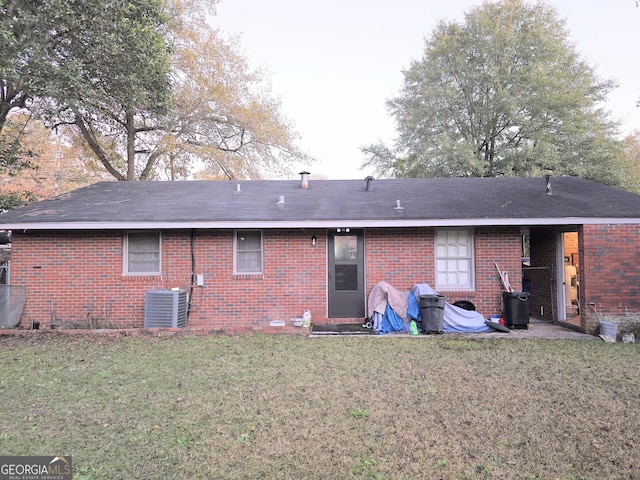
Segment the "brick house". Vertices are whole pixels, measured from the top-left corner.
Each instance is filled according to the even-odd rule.
[[[531,315],[591,333],[597,330],[596,308],[601,318],[622,324],[622,330],[637,325],[640,312],[640,196],[576,177],[538,178],[503,178],[311,180],[305,171],[300,181],[261,181],[103,182],[0,215],[0,229],[12,230],[10,283],[28,288],[20,325],[26,329],[35,321],[66,326],[103,325],[131,328],[143,328],[149,292],[180,289],[188,300],[188,327],[219,331],[302,331],[291,326],[290,319],[311,311],[314,323],[363,322],[368,291],[382,280],[404,291],[419,283],[428,283],[451,302],[467,299],[486,317],[500,312],[502,286],[495,264],[508,273],[514,289],[530,291]],[[282,319],[286,327],[275,326]]]

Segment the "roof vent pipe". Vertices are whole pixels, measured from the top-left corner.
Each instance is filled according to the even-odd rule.
[[[301,179],[301,188],[303,189],[307,189],[309,186],[308,179],[309,181],[308,177],[310,174],[310,173],[306,171],[302,171],[301,173],[300,171]]]
[[[241,185],[239,184],[237,184],[236,188],[236,192],[241,192]]]
[[[545,175],[546,185],[546,194],[550,196],[552,195],[552,191],[550,181],[551,174],[547,174]]]
[[[279,199],[276,205],[280,208],[283,208],[285,204],[285,196],[280,194]]]
[[[365,178],[366,184],[366,191],[369,192],[373,191],[373,183],[374,177],[372,176],[368,176]]]

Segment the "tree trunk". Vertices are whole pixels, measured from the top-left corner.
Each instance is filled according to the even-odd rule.
[[[0,93],[0,134],[7,120],[7,118],[12,109],[20,109],[25,107],[27,98],[27,92],[16,90],[10,85],[5,86],[0,86],[1,90]]]
[[[75,123],[78,127],[83,137],[91,149],[107,170],[112,176],[118,180],[125,180],[121,173],[116,170],[110,162],[94,136],[85,123],[77,108],[71,107],[75,117]]]
[[[135,175],[135,132],[134,117],[133,113],[129,110],[127,110],[126,115],[127,143],[127,181],[131,181],[136,180]]]

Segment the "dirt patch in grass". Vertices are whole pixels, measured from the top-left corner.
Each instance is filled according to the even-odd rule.
[[[472,479],[638,479],[640,439],[640,350],[637,346],[591,341],[472,339],[446,335],[414,338],[347,337],[313,338],[274,336],[113,337],[38,334],[0,339],[0,455],[73,455],[75,479],[245,479],[249,478]]]

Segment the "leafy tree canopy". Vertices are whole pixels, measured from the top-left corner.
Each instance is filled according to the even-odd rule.
[[[621,188],[640,194],[640,130],[636,130],[627,136],[624,140],[624,147],[626,154],[623,160],[626,174]]]
[[[70,144],[67,137],[49,129],[41,122],[28,115],[15,113],[10,116],[7,126],[1,134],[0,139],[10,135],[19,127],[24,132],[20,146],[22,153],[21,159],[28,159],[29,163],[23,165],[18,174],[11,168],[5,169],[0,161],[0,184],[2,188],[0,195],[0,206],[3,198],[10,197],[12,206],[17,206],[21,203],[46,199],[101,180],[109,180],[109,175],[102,167],[92,170],[92,164],[84,162],[78,151],[82,146]],[[25,202],[16,202],[17,198]]]
[[[98,160],[118,180],[145,180],[161,178],[176,180],[190,176],[199,170],[201,178],[253,178],[284,173],[291,162],[302,157],[292,142],[295,137],[289,124],[280,114],[278,101],[271,96],[267,83],[261,72],[250,69],[234,39],[228,40],[206,22],[206,14],[215,3],[198,0],[167,0],[167,9],[171,16],[164,36],[171,48],[170,65],[171,102],[167,112],[139,111],[109,97],[83,110],[77,109],[60,121],[77,126],[76,132],[84,138],[93,158]]]
[[[394,147],[374,143],[362,149],[369,156],[366,165],[374,166],[381,175],[402,177],[479,176],[530,176],[544,173],[578,175],[612,184],[621,182],[616,173],[622,149],[616,138],[618,126],[600,106],[615,83],[599,79],[592,68],[577,54],[565,25],[554,8],[542,2],[530,4],[522,0],[505,0],[495,3],[486,2],[466,13],[462,22],[441,20],[425,43],[424,55],[404,72],[404,83],[399,95],[388,102],[389,111],[396,121],[398,134]]]
[[[41,112],[50,109],[81,108],[92,105],[107,95],[131,108],[143,106],[152,110],[164,110],[169,97],[169,68],[167,47],[161,29],[168,19],[163,0],[45,0],[37,2],[30,0],[0,0],[0,76],[0,130],[12,110],[28,107],[35,108],[31,101],[40,99]]]
[[[37,116],[57,123],[79,111],[93,116],[101,108],[124,108],[131,112],[157,113],[166,111],[170,99],[169,80],[169,52],[162,30],[169,18],[163,0],[44,0],[36,2],[29,0],[0,0],[0,134],[11,124],[10,114],[26,110]],[[24,168],[30,168],[29,157],[33,157],[33,152],[25,148],[24,130],[11,129],[10,135],[0,135],[0,162],[5,173],[15,176]],[[2,196],[5,209],[35,199],[33,195],[27,192],[4,192]]]
[[[200,167],[204,178],[250,178],[284,173],[289,164],[302,156],[293,144],[295,137],[291,127],[279,112],[279,103],[271,94],[263,73],[249,68],[235,40],[226,38],[207,24],[206,16],[214,12],[217,0],[47,0],[38,3],[27,0],[0,0],[0,47],[5,54],[0,60],[0,131],[6,123],[10,112],[29,111],[52,127],[69,127],[63,130],[75,145],[83,144],[76,154],[85,161],[88,169],[103,168],[117,180],[178,179],[193,175]],[[17,150],[13,156],[12,173],[16,174],[24,157]],[[14,150],[25,140],[15,137]]]
[[[23,117],[21,118],[15,118],[5,122],[5,127],[0,133],[0,213],[30,202],[34,200],[34,196],[26,192],[18,191],[12,191],[6,188],[7,183],[14,179],[17,174],[25,169],[35,168],[33,161],[37,154],[34,150],[23,144],[24,132],[27,126],[28,119]]]

